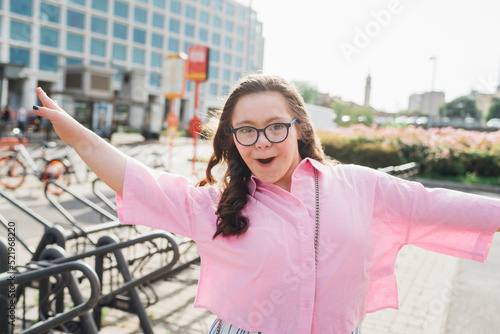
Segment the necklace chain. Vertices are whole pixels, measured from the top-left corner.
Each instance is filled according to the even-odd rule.
[[[316,169],[314,170],[315,174],[315,179],[316,201],[316,211],[315,215],[316,219],[315,234],[315,239],[314,243],[315,251],[315,267],[317,270],[318,254],[319,241],[320,223],[320,207],[319,202],[320,204],[319,191],[319,183],[317,170]]]
[[[315,268],[317,269],[318,256],[319,238],[320,217],[319,192],[319,183],[317,170],[316,169],[314,170],[315,174],[315,196],[316,200],[315,207],[316,210],[315,215],[316,222],[315,227],[315,238],[314,242],[315,254]],[[216,331],[215,332],[216,334],[220,334],[221,326],[222,319],[218,318]]]

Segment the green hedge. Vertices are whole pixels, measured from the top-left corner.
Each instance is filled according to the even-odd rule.
[[[496,150],[480,151],[471,150],[469,151],[461,149],[457,150],[445,146],[436,148],[419,143],[406,144],[403,140],[382,138],[365,138],[357,136],[348,137],[336,134],[329,133],[320,135],[324,150],[327,155],[344,163],[351,163],[376,168],[398,165],[410,162],[419,163],[421,174],[432,174],[446,176],[465,176],[471,174],[483,177],[491,177],[496,178],[500,177],[500,155]]]

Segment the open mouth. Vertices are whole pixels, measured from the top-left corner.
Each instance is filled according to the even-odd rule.
[[[263,159],[257,159],[260,163],[265,164],[267,164],[273,161],[274,159],[274,157],[269,157],[271,158]]]

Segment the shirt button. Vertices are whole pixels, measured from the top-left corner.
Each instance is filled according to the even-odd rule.
[[[305,229],[303,233],[305,234],[303,235],[309,235],[309,230],[307,229]]]
[[[312,269],[312,266],[309,264],[307,264],[305,268],[308,272],[309,271]]]
[[[310,306],[310,302],[306,302],[305,304],[305,308],[309,308]]]

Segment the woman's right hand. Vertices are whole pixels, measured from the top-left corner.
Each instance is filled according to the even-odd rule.
[[[87,165],[96,175],[116,192],[122,195],[124,178],[125,172],[126,158],[125,154],[101,138],[96,134],[82,125],[56,104],[41,88],[37,88],[36,93],[40,99],[44,107],[33,106],[33,111],[40,116],[45,117],[51,121],[55,131],[62,140],[72,146],[78,154]]]
[[[65,142],[73,146],[73,145],[77,139],[76,132],[83,130],[83,126],[60,107],[38,86],[36,93],[42,103],[43,107],[33,106],[33,111],[38,115],[46,118],[50,120],[57,135]]]

